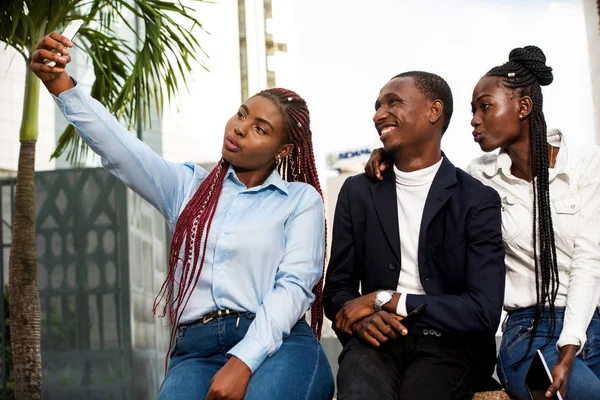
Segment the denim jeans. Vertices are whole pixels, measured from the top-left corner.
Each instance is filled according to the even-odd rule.
[[[502,341],[498,358],[497,371],[500,380],[510,395],[519,400],[530,400],[524,380],[535,351],[543,346],[542,351],[550,369],[557,363],[559,354],[556,344],[563,326],[564,314],[564,308],[556,308],[556,325],[554,335],[551,336],[551,323],[548,309],[544,312],[530,350],[523,362],[519,362],[526,351],[531,334],[532,322],[535,311],[532,307],[511,313],[504,328]],[[581,353],[576,357],[568,380],[567,399],[576,400],[583,399],[600,399],[600,314],[597,308],[586,332],[587,340]],[[549,343],[544,346],[549,337]]]
[[[159,400],[190,399],[204,400],[208,392],[211,379],[228,360],[227,352],[243,338],[254,317],[251,313],[241,314],[238,328],[236,328],[237,315],[216,318],[208,323],[180,328],[175,345],[171,353],[171,361],[159,393]],[[251,400],[268,399],[329,400],[333,397],[334,385],[332,371],[323,349],[303,318],[294,327],[279,349],[256,370],[249,381],[245,398]]]

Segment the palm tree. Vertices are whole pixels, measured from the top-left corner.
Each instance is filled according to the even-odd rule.
[[[89,55],[95,74],[91,95],[110,108],[113,113],[131,126],[149,120],[150,110],[162,111],[164,102],[177,94],[181,83],[186,84],[185,78],[202,49],[192,33],[195,28],[201,28],[200,24],[190,12],[189,2],[203,0],[0,0],[0,40],[12,47],[23,57],[23,62],[28,66],[34,44],[48,32],[62,30],[69,20],[77,18],[87,21],[73,41]],[[35,242],[34,179],[35,149],[38,132],[39,81],[27,66],[22,122],[20,129],[20,150],[17,175],[12,244],[9,265],[9,287],[11,326],[11,342],[16,399],[41,399],[40,310]],[[66,151],[70,160],[76,163],[85,155],[86,149],[72,127],[68,127],[60,138],[54,157]],[[132,43],[118,36],[115,29],[119,25],[137,39]]]

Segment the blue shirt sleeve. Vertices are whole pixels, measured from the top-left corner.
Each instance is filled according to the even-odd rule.
[[[237,357],[254,372],[266,358],[278,350],[290,331],[309,309],[314,299],[313,288],[322,276],[324,262],[325,236],[324,208],[322,198],[313,187],[308,185],[295,211],[285,223],[285,252],[276,274],[274,287],[265,297],[257,311],[255,319],[250,326],[244,338],[227,353]]]
[[[205,170],[190,163],[181,164],[166,161],[135,136],[127,131],[105,107],[82,89],[80,84],[53,98],[69,123],[73,125],[80,136],[101,159],[103,165],[106,169],[161,212],[173,230],[184,202],[208,174]]]

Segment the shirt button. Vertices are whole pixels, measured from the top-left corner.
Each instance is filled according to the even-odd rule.
[[[572,204],[571,207],[571,209],[574,209],[576,207],[575,204]]]
[[[394,271],[397,267],[395,263],[389,263],[388,268],[389,266],[389,269],[393,271],[393,269]]]

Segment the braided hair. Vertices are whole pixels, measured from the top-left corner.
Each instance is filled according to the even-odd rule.
[[[491,69],[485,76],[501,77],[503,86],[516,92],[521,96],[530,96],[532,100],[532,109],[529,117],[530,125],[530,141],[531,171],[533,191],[533,244],[536,287],[536,306],[532,329],[526,354],[529,352],[543,313],[545,304],[548,303],[551,322],[551,331],[553,336],[556,324],[555,313],[555,301],[559,286],[559,278],[553,225],[550,206],[548,144],[547,139],[547,127],[542,108],[543,102],[541,86],[549,85],[553,80],[552,68],[545,65],[546,58],[542,50],[535,46],[513,49],[510,53],[508,62],[502,65]]]
[[[225,177],[230,164],[223,157],[200,185],[179,216],[173,236],[169,256],[169,271],[154,302],[153,313],[164,302],[160,317],[164,317],[168,310],[171,323],[170,349],[174,342],[177,327],[183,312],[197,283],[204,263],[209,232],[221,193]],[[283,179],[289,182],[304,182],[311,185],[323,196],[317,173],[312,144],[309,113],[305,100],[292,91],[279,88],[275,88],[262,91],[255,95],[270,99],[282,114],[284,121],[284,130],[287,134],[289,142],[294,144],[293,151],[275,166]],[[320,338],[323,321],[322,300],[323,277],[312,290],[316,297],[311,309],[311,326],[316,336]],[[178,281],[179,287],[176,295],[171,302],[174,292],[174,286],[178,266],[181,266],[181,275]]]

